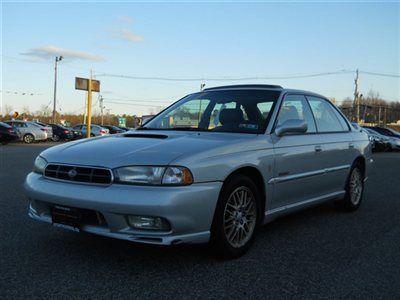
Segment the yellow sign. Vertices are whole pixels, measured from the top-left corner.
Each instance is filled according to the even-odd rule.
[[[19,113],[15,111],[12,116],[13,119],[14,117],[14,119],[18,117],[19,115]]]
[[[88,85],[89,87],[89,79],[76,77],[75,80],[75,89],[79,90],[83,90],[87,91],[89,90]],[[98,80],[93,80],[92,78],[91,83],[92,81],[92,86],[91,91],[94,92],[100,92],[100,81]]]

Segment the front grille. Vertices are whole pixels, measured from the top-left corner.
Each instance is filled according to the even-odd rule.
[[[98,168],[78,166],[74,166],[55,164],[47,164],[44,175],[46,177],[75,182],[89,183],[98,184],[110,184],[112,181],[112,175],[111,170],[102,168]]]

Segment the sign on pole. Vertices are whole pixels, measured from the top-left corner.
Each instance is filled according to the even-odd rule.
[[[80,90],[84,90],[88,92],[87,95],[87,123],[86,121],[87,127],[87,137],[89,138],[91,135],[91,121],[92,99],[92,92],[100,92],[100,81],[91,79],[75,77],[75,89]]]
[[[118,121],[119,125],[118,126],[122,127],[126,127],[126,118],[124,118],[120,117],[119,119],[118,117]]]
[[[75,89],[79,90],[83,90],[88,91],[89,83],[89,79],[76,77],[75,80]],[[92,82],[91,88],[92,92],[100,92],[100,81],[98,80],[93,80],[92,78],[91,82]]]

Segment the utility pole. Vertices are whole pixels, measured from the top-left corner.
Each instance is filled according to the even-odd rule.
[[[57,80],[57,66],[58,62],[62,60],[63,58],[63,56],[56,56],[55,59],[55,72],[54,89],[54,93],[53,106],[52,123],[55,124],[56,124],[56,98]]]
[[[360,119],[360,107],[358,86],[359,80],[359,72],[357,68],[356,72],[356,76],[354,81],[355,85],[354,96],[354,107],[357,106],[357,114],[356,112],[357,123],[359,123]]]
[[[378,126],[380,126],[380,125],[381,121],[380,123],[381,119],[381,106],[379,106],[378,119]]]
[[[90,138],[91,136],[91,126],[92,108],[92,69],[90,72],[90,76],[88,82],[88,88],[87,113],[87,138]]]
[[[100,94],[99,102],[101,114],[101,125],[103,125],[103,108],[104,110],[103,102],[103,98]]]

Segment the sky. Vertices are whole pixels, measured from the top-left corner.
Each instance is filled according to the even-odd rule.
[[[11,105],[14,111],[22,111],[25,106],[34,112],[44,105],[52,108],[54,88],[54,58],[62,54],[64,58],[58,65],[57,110],[62,113],[82,113],[86,96],[84,91],[75,90],[74,77],[89,77],[91,69],[95,78],[101,81],[101,93],[105,107],[115,114],[150,114],[190,93],[199,91],[201,82],[208,87],[231,84],[252,83],[280,84],[284,87],[309,90],[341,100],[354,94],[354,69],[399,76],[400,70],[400,2],[340,2],[170,2],[68,2],[59,3],[41,2],[1,2],[1,105]],[[379,93],[381,97],[390,101],[400,101],[400,77],[377,76],[360,72],[360,92],[365,95],[371,90]],[[330,75],[301,78],[280,78],[291,76],[344,71]],[[93,95],[95,113],[99,113],[98,94]],[[154,77],[172,79],[198,79],[193,81],[153,80]],[[242,80],[231,80],[236,78],[249,78]]]

